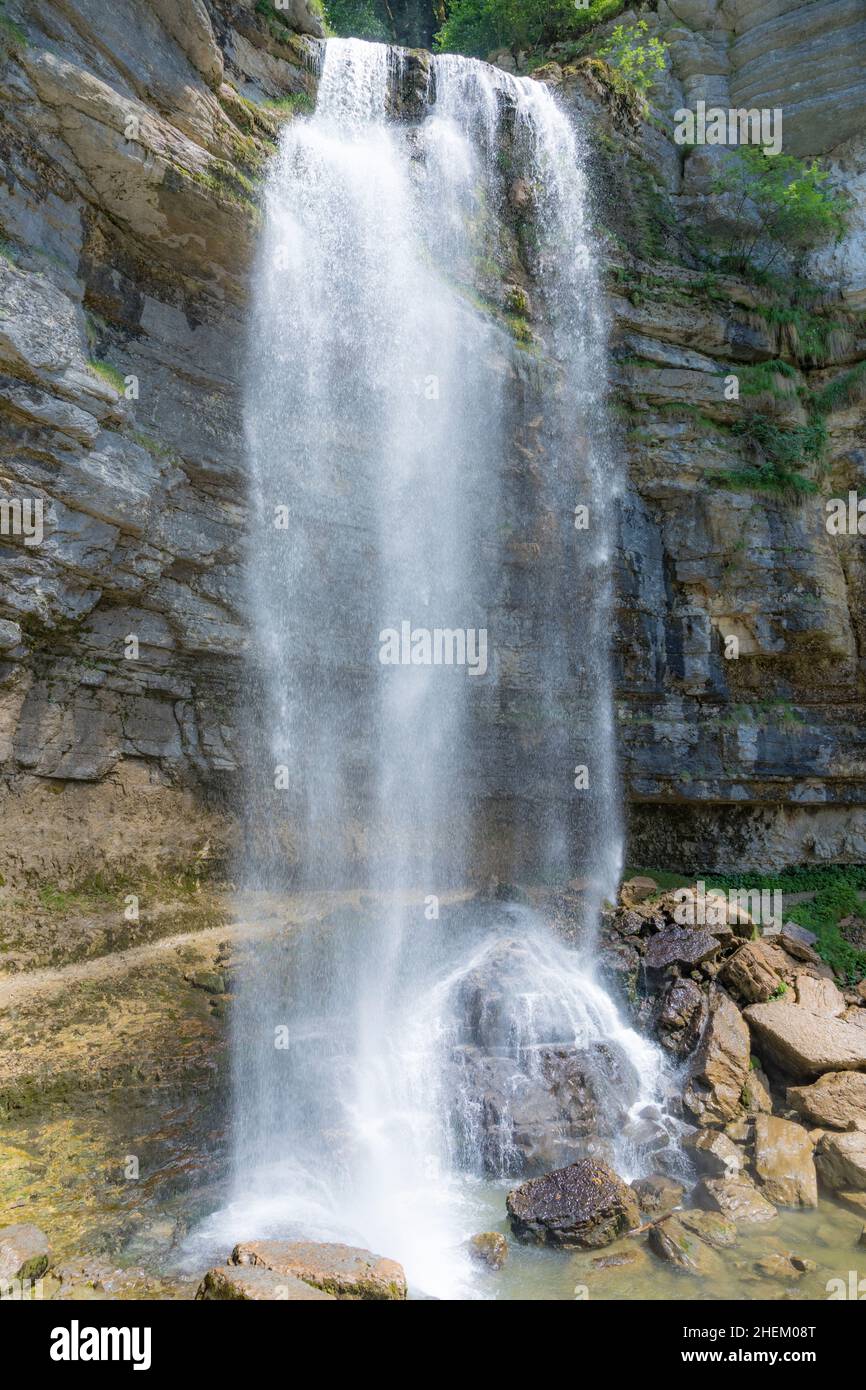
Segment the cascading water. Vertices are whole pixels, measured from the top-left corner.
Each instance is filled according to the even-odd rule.
[[[501,881],[524,876],[559,884],[582,868],[587,922],[614,891],[621,865],[607,634],[614,473],[604,439],[604,337],[578,135],[545,87],[462,58],[434,58],[422,84],[398,51],[353,40],[330,40],[325,51],[315,115],[288,124],[271,169],[257,272],[246,411],[254,509],[249,585],[261,695],[251,715],[246,886],[281,891],[288,885],[364,890],[324,924],[262,944],[240,983],[235,1014],[234,1203],[220,1218],[235,1239],[288,1233],[348,1240],[402,1260],[415,1288],[441,1297],[472,1293],[474,1282],[461,1243],[478,1228],[490,1183],[569,1160],[589,1133],[614,1135],[658,1087],[658,1053],[625,1026],[592,973],[591,958],[564,945],[531,907],[467,895],[492,862]],[[521,285],[492,313],[490,276],[519,249],[546,349],[515,347],[508,325],[523,336]],[[526,820],[489,851],[502,805]],[[566,1114],[550,1099],[564,1084],[583,1099]],[[575,525],[578,506],[588,507],[589,529]]]

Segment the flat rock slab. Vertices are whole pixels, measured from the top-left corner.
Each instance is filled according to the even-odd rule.
[[[826,1128],[841,1130],[866,1129],[866,1072],[843,1071],[826,1073],[810,1086],[790,1087],[787,1091],[787,1103],[811,1123]]]
[[[566,1247],[597,1248],[610,1244],[619,1236],[641,1224],[636,1194],[608,1166],[593,1159],[581,1159],[576,1163],[529,1181],[508,1193],[506,1204],[514,1234],[523,1241]]]
[[[29,1223],[22,1223],[0,1229],[0,1283],[6,1284],[11,1280],[38,1279],[49,1265],[50,1247],[48,1239],[38,1227]]]
[[[406,1299],[406,1277],[401,1265],[367,1250],[334,1243],[275,1241],[264,1240],[241,1243],[234,1248],[231,1258],[232,1266],[263,1268],[278,1275],[298,1279],[338,1299],[347,1300],[362,1300],[397,1301]]]
[[[866,1071],[866,1031],[850,1022],[824,1014],[818,1014],[782,1000],[749,1006],[743,1013],[757,1039],[758,1051],[788,1073],[806,1080],[828,1071]]]
[[[845,1000],[838,988],[831,980],[803,974],[797,974],[795,982],[795,986],[798,1004],[813,1013],[840,1018],[845,1012]]]
[[[336,1301],[333,1296],[298,1279],[260,1267],[246,1266],[223,1266],[214,1268],[206,1273],[195,1295],[196,1301]]]

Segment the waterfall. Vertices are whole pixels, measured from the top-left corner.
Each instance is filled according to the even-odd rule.
[[[625,1164],[638,1161],[625,1142],[660,1081],[657,1051],[624,1024],[593,974],[591,952],[566,947],[536,908],[507,889],[475,894],[489,879],[560,884],[580,872],[587,923],[615,891],[621,864],[608,634],[616,474],[604,426],[605,339],[579,132],[545,87],[458,57],[435,57],[425,69],[398,51],[352,39],[326,43],[315,114],[286,125],[270,171],[254,286],[246,410],[252,505],[249,577],[253,641],[243,886],[266,893],[341,891],[305,930],[265,934],[239,984],[235,1009],[234,1197],[226,1219],[235,1239],[278,1233],[350,1240],[404,1261],[413,1287],[441,1297],[471,1293],[474,1280],[461,1243],[485,1221],[482,1194],[520,1173],[556,1166],[600,1134]],[[583,1108],[550,1113],[564,1077],[584,1097]],[[503,303],[499,267],[524,266]]]

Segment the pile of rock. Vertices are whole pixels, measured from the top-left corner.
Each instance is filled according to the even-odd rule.
[[[508,1195],[507,1207],[514,1233],[520,1240],[596,1249],[633,1230],[647,1231],[649,1250],[669,1264],[696,1274],[711,1271],[717,1249],[735,1241],[737,1225],[774,1221],[780,1207],[817,1207],[819,1183],[856,1211],[866,1210],[866,988],[843,992],[815,951],[815,938],[792,922],[765,936],[742,908],[712,903],[711,926],[683,924],[680,897],[659,891],[651,879],[624,884],[621,905],[607,920],[605,953],[609,971],[629,984],[625,993],[638,1017],[652,1025],[661,1044],[687,1066],[682,1098],[686,1153],[696,1179],[685,1210],[679,1210],[687,1190],[666,1175],[637,1180],[630,1190],[606,1164],[587,1159],[523,1184]],[[758,1275],[800,1277],[809,1262],[777,1251]]]
[[[775,1113],[795,1123],[805,1118],[821,1131],[864,1130],[861,1083],[848,1075],[866,1072],[866,988],[842,991],[815,949],[815,936],[789,921],[776,930],[761,929],[741,906],[731,906],[722,894],[704,894],[701,926],[684,925],[682,896],[659,891],[651,879],[640,878],[623,884],[621,904],[607,919],[604,960],[617,979],[627,978],[626,997],[640,1020],[677,1059],[689,1062],[683,1099],[685,1117],[698,1127],[736,1127],[731,1136],[738,1144],[750,1137],[755,1117]],[[838,1140],[813,1132],[822,1154],[839,1150]],[[851,1165],[829,1159],[823,1166],[831,1176],[835,1169],[851,1174]],[[858,1141],[844,1141],[842,1151],[856,1153]]]

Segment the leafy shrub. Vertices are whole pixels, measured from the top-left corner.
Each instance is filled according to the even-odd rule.
[[[816,161],[809,164],[793,156],[767,154],[759,146],[742,146],[711,183],[713,193],[733,195],[736,200],[735,217],[743,216],[749,203],[757,214],[757,226],[734,237],[728,249],[734,268],[744,269],[755,261],[760,246],[769,242],[761,268],[766,270],[785,249],[801,252],[831,237],[838,237],[843,232],[848,201],[845,196],[827,187],[828,174],[820,170]]]
[[[514,49],[532,49],[542,44],[568,39],[599,23],[612,18],[624,8],[624,0],[592,0],[586,9],[578,9],[572,0],[450,0],[446,19],[436,37],[436,45],[441,50],[484,57],[494,49],[505,46]]]
[[[817,491],[816,483],[803,475],[800,470],[808,463],[820,460],[825,450],[827,439],[826,425],[821,418],[813,418],[807,425],[783,427],[761,412],[752,411],[731,426],[731,432],[742,439],[755,459],[754,463],[742,468],[713,472],[707,475],[707,481],[725,488],[745,488],[790,499],[797,499]]]
[[[324,0],[323,7],[328,26],[338,36],[355,37],[372,41],[389,42],[393,37],[381,5],[377,0]]]
[[[598,50],[598,56],[607,60],[611,66],[618,70],[628,83],[640,93],[646,105],[646,95],[656,79],[657,72],[666,70],[668,46],[656,37],[647,38],[648,24],[646,20],[640,20],[630,26],[616,24],[607,42]]]
[[[818,460],[823,454],[827,440],[827,431],[823,421],[816,419],[806,425],[782,427],[761,412],[751,412],[732,425],[732,433],[743,438],[763,460],[783,469],[801,466],[806,462]]]

